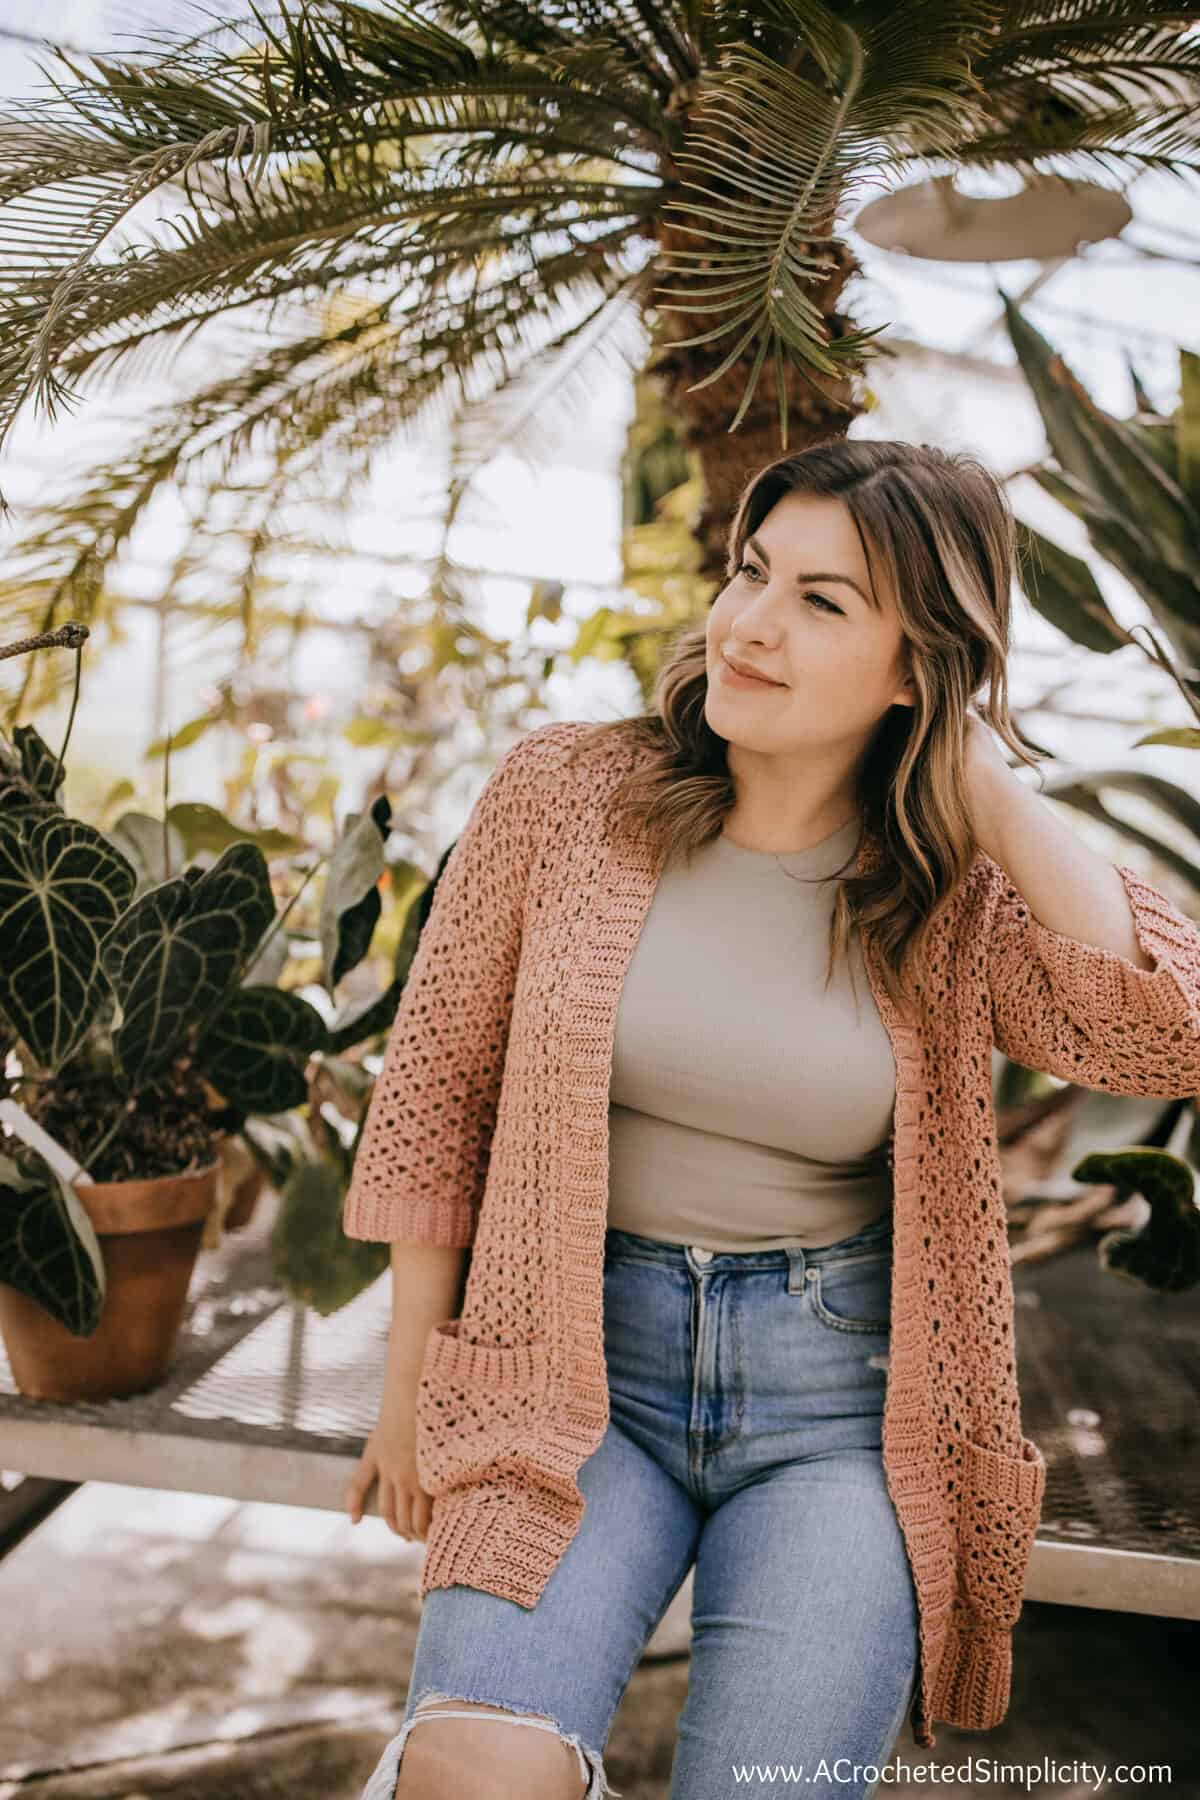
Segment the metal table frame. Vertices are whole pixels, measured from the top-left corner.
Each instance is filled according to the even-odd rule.
[[[278,1201],[265,1192],[251,1226],[199,1257],[172,1369],[155,1391],[126,1400],[71,1404],[32,1401],[18,1394],[0,1346],[0,1469],[14,1473],[14,1484],[0,1489],[0,1557],[8,1553],[83,1482],[92,1480],[342,1511],[347,1482],[378,1411],[389,1326],[390,1281],[386,1273],[353,1302],[326,1320],[289,1298],[273,1279],[269,1240]],[[1029,1600],[1200,1620],[1200,1296],[1150,1294],[1102,1273],[1089,1244],[1046,1261],[1013,1269],[1023,1426],[1047,1456],[1048,1476],[1042,1519],[1024,1589]]]

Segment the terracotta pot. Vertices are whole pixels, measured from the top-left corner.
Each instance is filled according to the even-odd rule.
[[[153,1179],[79,1184],[75,1190],[99,1238],[106,1274],[106,1293],[100,1323],[89,1337],[76,1337],[24,1293],[0,1284],[0,1326],[18,1390],[27,1397],[61,1401],[123,1397],[145,1391],[159,1383],[170,1364],[206,1219],[217,1193],[218,1161],[201,1170]]]

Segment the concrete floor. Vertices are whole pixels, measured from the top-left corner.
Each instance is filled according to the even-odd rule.
[[[340,1515],[91,1483],[70,1499],[0,1565],[0,1800],[217,1800],[356,1800],[384,1744],[400,1723],[418,1621],[417,1578],[423,1549],[401,1543],[373,1516],[354,1528]],[[1059,1800],[1169,1786],[1173,1800],[1200,1800],[1200,1734],[1196,1726],[1200,1625],[1027,1602],[1015,1638],[1014,1700],[1004,1726],[985,1734],[939,1726],[936,1751],[916,1751],[907,1726],[895,1750],[912,1771],[910,1779],[880,1784],[881,1796],[1027,1796]],[[686,1583],[625,1695],[605,1753],[610,1779],[625,1800],[666,1800],[675,1727],[686,1692]],[[1098,1783],[1082,1764],[1114,1766],[1119,1761],[1169,1765],[1157,1780]],[[794,1785],[763,1782],[748,1790],[764,1796],[796,1791]],[[1035,1773],[1047,1759],[1070,1766],[1045,1783]],[[952,1771],[974,1756],[977,1780]],[[993,1778],[977,1778],[985,1758]]]

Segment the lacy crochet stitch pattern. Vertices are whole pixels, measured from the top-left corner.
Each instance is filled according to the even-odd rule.
[[[601,1270],[607,1199],[607,1089],[620,987],[652,897],[659,867],[643,843],[611,833],[604,802],[629,764],[626,750],[600,745],[568,770],[562,758],[585,726],[572,720],[535,729],[508,752],[486,784],[444,869],[410,970],[360,1140],[343,1219],[348,1236],[471,1248],[460,1320],[439,1322],[428,1335],[417,1402],[418,1472],[434,1502],[421,1588],[464,1582],[533,1607],[583,1515],[576,1472],[601,1439],[608,1419]],[[981,852],[929,937],[911,1019],[900,1017],[880,981],[868,935],[863,955],[896,1058],[892,1323],[883,1440],[888,1487],[904,1534],[920,1606],[921,1677],[913,1717],[917,1743],[932,1748],[934,1718],[982,1730],[1001,1722],[1009,1702],[1012,1639],[1045,1488],[1045,1458],[1021,1430],[1010,1261],[992,1094],[992,1047],[1024,1064],[1096,1090],[1167,1097],[1200,1092],[1200,931],[1133,869],[1119,868],[1149,970],[1050,930],[1035,919],[1003,869]]]

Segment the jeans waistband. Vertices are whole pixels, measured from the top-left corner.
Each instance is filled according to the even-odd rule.
[[[699,1246],[666,1242],[611,1227],[606,1230],[606,1253],[621,1258],[655,1261],[688,1269],[700,1267],[706,1272],[746,1272],[788,1268],[801,1271],[809,1265],[827,1266],[862,1255],[877,1254],[891,1249],[893,1233],[893,1210],[890,1206],[879,1218],[852,1235],[823,1246],[772,1249],[746,1252],[713,1251],[698,1259],[694,1253]]]

